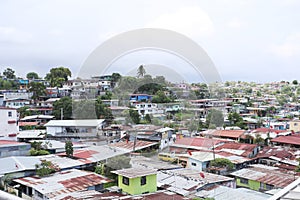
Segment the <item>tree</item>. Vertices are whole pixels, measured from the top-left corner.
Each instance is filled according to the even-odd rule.
[[[105,119],[109,122],[113,120],[114,117],[113,116],[110,107],[109,109],[109,105],[103,103],[101,97],[102,96],[99,96],[96,101],[95,105],[96,113],[97,118],[104,119]]]
[[[143,65],[140,65],[137,71],[137,74],[138,78],[143,77],[144,77],[144,76],[146,73],[146,71]]]
[[[206,118],[206,122],[208,127],[210,128],[215,127],[222,127],[223,123],[224,123],[224,119],[222,111],[217,110],[215,109],[211,109],[208,114]]]
[[[8,186],[12,183],[13,179],[13,177],[11,175],[8,174],[4,175],[1,179],[1,186],[3,187],[4,191],[7,191],[8,190]]]
[[[165,95],[164,91],[159,90],[159,92],[158,90],[154,96],[153,95],[152,102],[155,103],[168,103],[172,101],[170,98]]]
[[[72,76],[70,69],[69,71],[69,68],[59,67],[57,68],[52,68],[48,74],[47,72],[45,79],[50,82],[51,87],[62,87],[63,83],[69,80],[67,78]]]
[[[260,134],[257,134],[255,138],[254,139],[254,143],[260,145],[264,145],[265,141],[261,136]]]
[[[69,140],[68,139],[65,143],[65,149],[67,157],[72,157],[73,155],[73,143]]]
[[[55,165],[50,161],[42,160],[40,165],[38,164],[36,164],[36,174],[41,177],[46,176],[55,172],[59,170],[59,167]]]
[[[15,73],[15,71],[13,69],[9,68],[5,69],[5,71],[3,73],[4,76],[8,79],[15,79],[16,78]]]
[[[27,106],[22,106],[24,107],[20,107],[18,110],[18,112],[20,116],[19,115],[20,119],[21,119],[27,116],[29,116],[33,113],[28,109],[31,107]]]
[[[234,164],[229,160],[225,158],[217,158],[215,159],[210,162],[210,166],[213,167],[224,168],[224,167],[228,169],[228,170],[232,170],[234,168]]]
[[[116,83],[117,82],[123,77],[118,73],[112,73],[112,81]]]
[[[71,119],[72,115],[72,99],[70,97],[66,96],[67,97],[63,97],[59,100],[53,103],[53,115],[54,115],[56,119],[61,119],[61,109],[63,109],[63,119]]]
[[[151,119],[150,115],[148,114],[145,115],[145,120],[147,123],[151,123],[152,120]]]
[[[228,119],[231,124],[232,125],[240,127],[241,129],[245,129],[246,127],[245,123],[244,123],[243,119],[238,113],[234,112],[233,112],[228,115]]]
[[[29,72],[28,74],[27,72],[26,78],[30,80],[39,79],[39,77],[37,73],[35,72]]]
[[[43,83],[35,82],[30,82],[29,85],[29,91],[33,93],[32,97],[30,97],[34,100],[36,100],[40,97],[46,95],[46,87]]]
[[[115,178],[116,176],[115,174],[111,174],[111,171],[115,170],[126,169],[124,168],[129,168],[131,167],[130,160],[131,160],[130,157],[128,157],[124,155],[121,155],[117,156],[107,159],[106,163],[101,163],[100,165],[96,166],[95,171],[96,173],[104,175],[108,177]]]
[[[129,111],[129,115],[133,123],[138,124],[140,123],[140,118],[139,114],[137,110],[130,109]]]
[[[298,81],[297,80],[293,80],[293,82],[291,82],[295,85],[298,85]]]

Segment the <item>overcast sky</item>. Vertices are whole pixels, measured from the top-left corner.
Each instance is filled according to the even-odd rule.
[[[62,66],[69,67],[75,77],[84,61],[92,51],[112,36],[135,29],[151,27],[169,29],[185,35],[199,44],[207,53],[214,63],[223,80],[240,80],[261,82],[299,79],[300,69],[300,1],[296,0],[177,0],[49,0],[42,1],[33,0],[1,0],[0,5],[0,72],[9,66],[16,71],[18,76],[25,76],[29,71],[34,71],[43,76],[53,67]],[[188,69],[187,64],[165,53],[144,51],[125,56],[115,62],[112,66],[118,66],[119,73],[125,73],[130,70],[122,71],[122,68],[137,68],[139,64],[154,64],[163,65],[171,68],[176,65]],[[185,81],[198,81],[197,77],[189,76]]]

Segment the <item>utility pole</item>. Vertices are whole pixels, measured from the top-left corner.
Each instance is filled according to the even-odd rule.
[[[63,120],[63,108],[61,108],[61,120]]]

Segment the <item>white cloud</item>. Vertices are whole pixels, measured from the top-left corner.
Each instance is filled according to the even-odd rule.
[[[64,31],[63,31],[59,29],[53,29],[49,31],[49,34],[53,36],[63,36],[64,35]]]
[[[21,30],[19,30],[13,27],[1,27],[0,25],[0,42],[17,43],[25,43],[29,42],[29,41],[32,37],[33,36],[29,33]]]
[[[287,37],[286,38],[283,43],[279,45],[275,45],[271,46],[271,52],[277,55],[278,56],[285,57],[289,57],[300,56],[300,33],[295,33],[293,34],[292,34]]]
[[[150,22],[145,26],[148,28],[160,28],[172,30],[192,37],[207,36],[211,36],[214,32],[214,26],[212,21],[206,12],[205,12],[199,7],[184,7],[177,10],[178,11],[172,13],[164,14],[160,16],[151,22]]]
[[[240,19],[234,18],[236,19],[233,19],[227,23],[227,27],[237,29],[241,28],[245,25],[244,22],[243,23]]]

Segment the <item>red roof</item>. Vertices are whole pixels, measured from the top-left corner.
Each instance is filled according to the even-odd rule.
[[[240,143],[236,143],[230,142],[232,143],[226,143],[222,145],[215,148],[215,150],[229,149],[236,150],[242,150],[246,151],[241,155],[243,156],[247,156],[252,153],[254,149],[258,147],[256,144],[250,144]]]
[[[87,159],[91,157],[95,154],[99,152],[97,152],[92,150],[88,150],[84,149],[82,150],[78,149],[80,150],[74,150],[73,154],[73,158],[74,157],[82,159]],[[60,153],[56,155],[62,156],[64,156],[67,154],[65,153]]]
[[[38,122],[19,122],[19,126],[34,126],[38,125]]]
[[[258,128],[254,130],[253,131],[253,132],[258,133],[264,133],[273,132],[277,134],[284,132],[286,132],[286,130],[281,130],[266,128]]]
[[[244,133],[246,131],[242,130],[216,130],[214,131],[213,131],[212,135],[216,137],[221,137],[232,138],[236,139],[241,137]]]
[[[0,146],[11,145],[18,145],[25,144],[27,143],[23,143],[9,140],[0,140]]]
[[[118,147],[127,149],[132,150],[134,146],[134,142],[132,141],[127,142],[129,143],[125,142],[120,142],[111,144],[110,146]],[[151,146],[157,143],[145,141],[139,140],[137,140],[135,145],[135,149],[138,149],[144,147]]]
[[[184,137],[186,138],[177,139],[175,143],[177,145],[185,145],[189,146],[204,147],[210,147],[214,144],[215,145],[226,142],[227,141],[222,140],[206,138],[201,137],[195,138],[190,138]]]
[[[275,142],[280,143],[287,144],[300,145],[300,135],[291,135],[289,136],[282,136],[272,139],[271,142]]]

